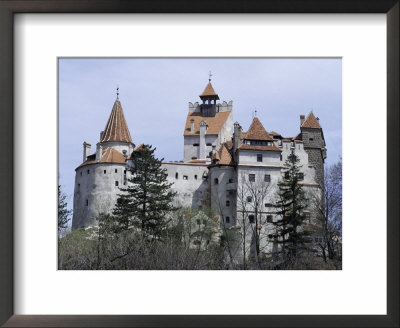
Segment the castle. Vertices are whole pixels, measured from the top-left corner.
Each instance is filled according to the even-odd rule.
[[[295,152],[300,160],[301,170],[301,183],[308,192],[321,193],[324,177],[324,161],[326,157],[326,151],[323,131],[317,117],[311,112],[306,116],[300,114],[300,131],[293,137],[284,137],[276,131],[266,131],[258,117],[254,117],[250,127],[244,132],[239,123],[233,123],[233,101],[218,103],[219,98],[210,81],[200,96],[201,102],[189,103],[187,117],[184,129],[184,161],[164,162],[163,166],[168,174],[168,180],[177,194],[175,201],[178,206],[194,208],[211,208],[221,221],[224,228],[234,229],[239,227],[239,217],[245,217],[250,225],[254,223],[254,210],[262,218],[260,226],[255,228],[264,230],[267,235],[273,228],[271,223],[276,219],[271,207],[275,199],[283,165],[291,152]],[[76,169],[72,229],[96,225],[96,217],[99,212],[111,212],[121,188],[127,185],[130,172],[125,168],[130,161],[130,156],[137,148],[133,142],[124,115],[122,107],[117,95],[110,116],[97,144],[95,152],[91,154],[91,144],[83,142],[83,162]],[[259,188],[263,194],[261,207],[257,204],[257,210],[253,205],[255,188]]]

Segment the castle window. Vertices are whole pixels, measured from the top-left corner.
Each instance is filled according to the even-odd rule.
[[[178,172],[176,172],[175,177],[177,180],[178,178]]]
[[[206,146],[212,146],[212,144],[211,143],[207,143]]]
[[[77,191],[79,194],[80,190],[80,184],[78,184],[77,187]]]
[[[255,182],[255,174],[249,174],[249,181],[251,182]]]
[[[216,145],[212,145],[212,149],[216,149]]]
[[[106,174],[106,170],[104,170],[104,174]]]
[[[273,204],[269,203],[265,203],[265,207],[273,207]]]
[[[215,178],[214,180],[214,184],[218,184],[219,182],[218,178]]]
[[[195,147],[200,146],[198,145],[200,144],[196,143],[192,145]]]
[[[252,202],[252,196],[247,196],[247,202]]]
[[[254,215],[250,215],[248,216],[249,222],[250,223],[252,223],[250,224],[254,223],[255,220]]]
[[[309,138],[309,141],[314,141],[314,138]]]
[[[89,168],[87,171],[87,174],[91,173],[90,172]]]
[[[190,159],[195,160],[197,159],[197,157],[193,157]]]
[[[125,176],[127,172],[125,169],[124,172]]]
[[[88,199],[86,199],[86,206],[88,206]]]
[[[197,180],[197,175],[194,175],[194,179]]]
[[[119,170],[115,169],[115,173],[119,172],[117,171]]]
[[[226,223],[230,223],[230,217],[228,216],[226,216],[225,221]]]
[[[283,157],[281,153],[280,156],[280,161],[282,161]]]
[[[264,176],[264,182],[270,182],[271,180],[271,175],[267,174],[265,175]]]
[[[82,170],[80,173],[80,176],[82,176]]]
[[[115,186],[118,186],[119,184],[119,182],[117,181],[115,181]]]
[[[188,180],[188,176],[184,175],[183,178],[183,180]]]
[[[233,179],[232,178],[228,180],[228,183],[233,183]]]
[[[299,174],[298,172],[298,180],[304,180],[304,173],[300,172]]]
[[[262,162],[263,159],[262,154],[257,154],[257,162]]]
[[[272,223],[273,222],[273,218],[272,215],[267,215],[267,221],[268,223]]]
[[[282,142],[281,138],[278,142],[278,146],[281,147],[282,147]]]
[[[228,200],[226,200],[226,206],[229,207],[230,205],[230,201]]]

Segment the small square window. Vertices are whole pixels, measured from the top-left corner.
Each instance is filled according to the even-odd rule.
[[[183,178],[183,180],[188,180],[188,176],[184,175]]]
[[[268,223],[272,223],[273,221],[273,216],[271,215],[267,215],[267,221]]]
[[[273,207],[273,204],[269,203],[265,203],[265,207]]]
[[[267,174],[265,175],[264,176],[264,182],[270,182],[271,180],[271,175]]]
[[[262,162],[263,157],[262,154],[257,154],[257,162]]]
[[[250,215],[248,216],[249,222],[250,224],[251,222],[251,224],[255,222],[255,220],[254,215]]]
[[[194,178],[196,181],[198,176],[196,174],[195,176],[194,174]]]
[[[309,141],[314,141],[314,138],[309,138]]]
[[[300,172],[299,174],[298,172],[298,180],[304,180],[304,173]]]
[[[233,179],[232,178],[228,180],[228,183],[233,183]]]
[[[249,174],[249,180],[250,182],[254,182],[255,180],[255,174]]]
[[[119,182],[117,181],[115,181],[115,186],[118,186],[119,184]]]
[[[200,146],[198,145],[200,144],[196,143],[192,145],[195,147]]]
[[[252,196],[247,196],[247,202],[252,202]]]
[[[211,143],[207,143],[206,146],[212,146],[212,144]]]
[[[215,184],[218,184],[219,182],[218,178],[215,178],[214,181]]]
[[[193,157],[190,159],[195,160],[197,159],[197,157]]]

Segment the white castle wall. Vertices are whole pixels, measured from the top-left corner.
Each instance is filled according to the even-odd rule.
[[[118,196],[121,192],[119,187],[124,187],[125,177],[124,171],[126,170],[125,164],[110,164],[102,163],[100,164],[94,164],[86,165],[77,169],[76,173],[74,195],[74,207],[72,225],[73,229],[84,227],[97,225],[96,217],[101,212],[111,213]],[[117,180],[118,186],[114,185]]]
[[[198,165],[185,163],[181,162],[177,163],[171,162],[164,162],[161,167],[165,169],[168,175],[168,182],[173,183],[172,189],[178,193],[174,201],[175,205],[179,206],[188,207],[209,206],[210,190],[209,192],[208,172],[207,165]]]

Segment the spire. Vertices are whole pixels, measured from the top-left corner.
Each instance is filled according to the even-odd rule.
[[[133,143],[130,134],[124,115],[122,107],[120,102],[118,98],[119,93],[118,92],[119,88],[117,88],[117,99],[114,104],[110,115],[103,133],[100,141],[101,143],[108,142],[118,142]]]
[[[257,117],[254,117],[252,122],[246,134],[245,139],[250,140],[264,140],[273,141],[273,139],[267,132],[260,121]]]
[[[312,111],[311,111],[307,117],[304,121],[301,126],[303,128],[308,128],[321,129],[321,127],[319,123],[319,119],[315,117]]]
[[[219,97],[214,90],[212,85],[211,83],[211,79],[209,79],[209,81],[204,90],[202,94],[198,97],[202,98],[200,99],[207,98],[219,100]]]

